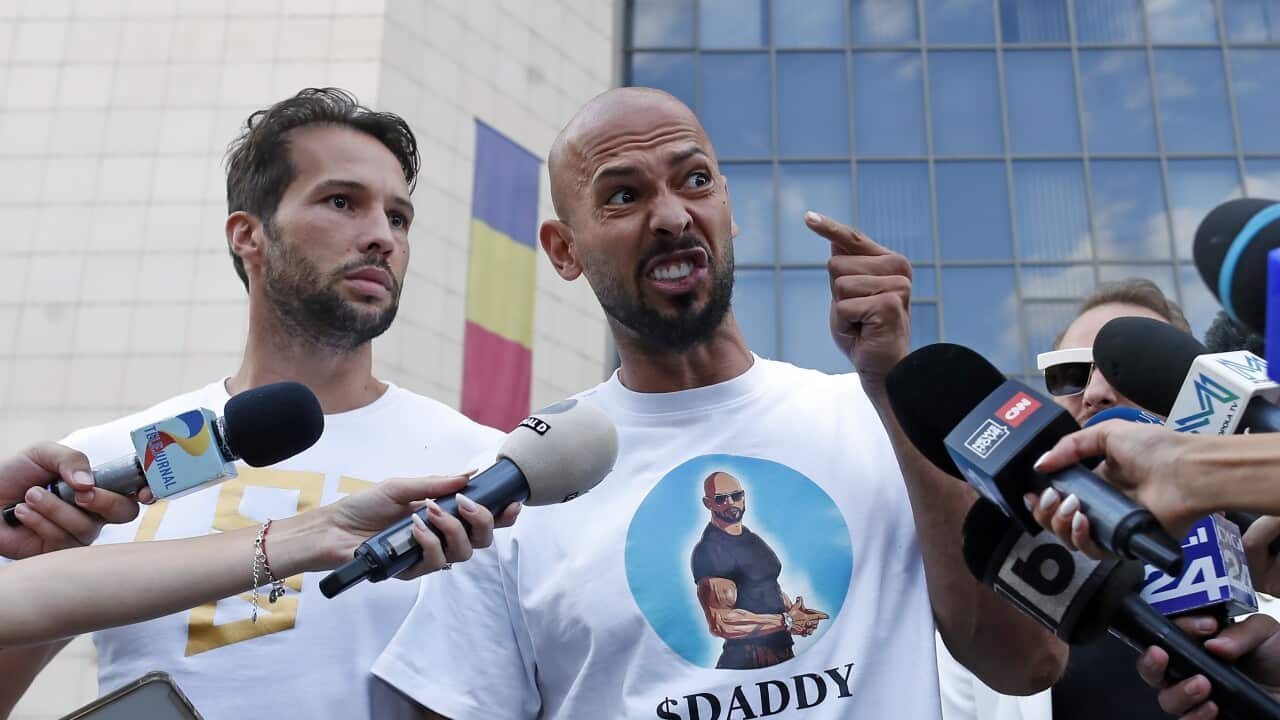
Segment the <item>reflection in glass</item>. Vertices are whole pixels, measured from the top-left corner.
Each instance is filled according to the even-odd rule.
[[[1181,265],[1179,269],[1179,279],[1182,291],[1181,306],[1195,336],[1201,339],[1221,307],[1205,285],[1194,265]]]
[[[1025,265],[1021,266],[1021,282],[1024,298],[1083,298],[1095,285],[1093,265]]]
[[[1005,168],[1003,162],[939,162],[936,166],[938,225],[942,260],[1003,260],[1012,258],[1012,244]]]
[[[1237,166],[1235,160],[1197,160],[1168,160],[1169,191],[1178,259],[1190,259],[1195,229],[1209,210],[1221,203],[1241,196],[1242,190]]]
[[[1074,5],[1076,20],[1076,30],[1078,42],[1085,43],[1141,43],[1143,39],[1143,24],[1141,0],[1075,0]]]
[[[1217,42],[1218,38],[1214,0],[1160,0],[1147,3],[1149,29],[1153,43],[1204,42]]]
[[[1013,267],[951,267],[943,269],[943,322],[945,329],[945,341],[960,344],[972,348],[1005,373],[1022,371],[1021,349],[1015,277]]]
[[[828,274],[825,269],[782,270],[781,337],[782,358],[794,364],[831,373],[846,373],[852,371],[850,361],[837,350],[830,331],[829,317],[831,298]]]
[[[926,146],[922,83],[922,62],[919,52],[856,52],[853,56],[853,69],[856,153],[860,157],[895,155],[926,155]]]
[[[770,66],[768,54],[725,53],[721,54],[703,54],[700,59],[701,95],[700,118],[720,158],[769,156],[771,145],[771,113],[769,84],[760,82],[762,77],[768,77]]]
[[[1001,24],[1002,38],[1004,43],[1035,42],[1068,42],[1069,34],[1066,5],[1065,0],[1000,0]]]
[[[1280,159],[1268,158],[1247,158],[1245,163],[1246,171],[1246,191],[1249,197],[1280,198]]]
[[[1077,303],[1065,302],[1029,302],[1022,306],[1027,330],[1027,356],[1031,359],[1033,371],[1035,367],[1035,358],[1038,354],[1055,349],[1053,346],[1055,338],[1066,329],[1075,318]]]
[[[1143,50],[1082,50],[1078,53],[1088,146],[1090,153],[1116,153],[1155,152],[1157,148],[1154,117],[1146,54]]]
[[[1021,258],[1035,260],[1088,260],[1092,254],[1082,163],[1075,161],[1015,161],[1013,165],[1015,207]]]
[[[781,163],[779,178],[780,185],[779,228],[781,261],[785,263],[803,262],[824,264],[830,256],[830,243],[810,230],[803,221],[804,212],[812,210],[845,224],[852,224],[852,182],[849,163]]]
[[[1014,154],[1080,153],[1080,137],[1074,80],[1070,51],[1048,51],[1010,51],[1005,53],[1005,69],[1011,149]]]
[[[927,40],[931,43],[992,43],[995,39],[991,0],[924,0],[924,10],[926,18]]]
[[[924,163],[875,163],[865,162],[858,165],[858,226],[879,243],[905,255],[909,260],[933,260],[933,239],[930,204],[928,166]]]
[[[774,260],[773,223],[774,215],[772,166],[767,163],[735,164],[721,164],[721,170],[727,178],[734,219],[738,224],[740,233],[734,242],[735,262],[740,265],[751,264],[772,264]]]
[[[848,104],[845,57],[842,53],[777,53],[779,152],[784,157],[809,156],[847,156],[849,152]]]
[[[774,40],[778,47],[842,47],[844,43],[844,13],[842,0],[772,0]]]
[[[693,47],[694,19],[693,0],[637,0],[631,16],[631,42],[633,47]]]
[[[631,68],[630,85],[658,88],[669,92],[691,108],[695,108],[694,53],[660,53],[636,52],[631,55]]]
[[[1102,259],[1147,259],[1168,258],[1171,251],[1165,202],[1158,160],[1094,160],[1090,166],[1093,197],[1094,225],[1098,255]]]
[[[937,305],[933,303],[913,302],[910,309],[911,315],[911,330],[910,347],[913,351],[923,346],[939,342],[938,313]]]
[[[917,40],[918,30],[915,3],[898,0],[853,0],[851,8],[853,43],[860,44],[912,43]]]
[[[765,13],[765,0],[699,0],[699,26],[700,44],[703,48],[722,49],[736,49],[763,48],[768,46],[768,19]]]
[[[1099,267],[1099,277],[1101,282],[1109,282],[1134,278],[1142,278],[1154,282],[1169,299],[1176,299],[1176,288],[1173,276],[1173,268],[1168,265],[1104,265]]]
[[[778,359],[775,288],[773,270],[737,269],[734,275],[734,289],[732,303],[734,315],[745,336],[750,349],[763,357]]]
[[[982,51],[961,51],[957,52],[930,52],[928,56],[930,92],[932,107],[935,152],[941,155],[999,154],[1003,152],[1000,109],[994,53]]]
[[[1165,148],[1167,152],[1233,152],[1234,148],[1221,50],[1216,49],[1155,50],[1156,78]]]
[[[1280,0],[1223,0],[1223,12],[1229,38],[1231,42],[1260,42],[1280,40]]]
[[[1232,80],[1236,101],[1242,145],[1245,152],[1280,152],[1280,134],[1276,121],[1280,116],[1280,97],[1277,96],[1275,82],[1276,71],[1280,66],[1280,51],[1269,49],[1236,49],[1231,52]]]

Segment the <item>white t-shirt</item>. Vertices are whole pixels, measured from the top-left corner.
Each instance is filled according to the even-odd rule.
[[[368,670],[414,602],[418,583],[394,580],[358,586],[333,599],[323,598],[317,586],[324,573],[310,573],[294,578],[289,591],[272,606],[261,594],[258,624],[251,623],[248,593],[188,611],[133,625],[94,633],[98,652],[100,692],[106,693],[153,670],[169,672],[205,718],[236,720],[253,717],[294,718],[382,718],[417,717],[412,703],[372,678]],[[451,474],[469,469],[487,452],[491,458],[503,436],[434,401],[391,385],[378,400],[362,408],[325,417],[325,432],[313,447],[268,469],[239,466],[237,478],[178,499],[145,508],[135,523],[105,527],[98,542],[185,538],[258,525],[336,501],[349,493],[391,477]],[[128,417],[73,433],[64,442],[85,452],[94,464],[132,452],[129,432],[145,423],[202,406],[220,414],[228,396],[222,381],[200,388]],[[251,547],[244,547],[246,581],[251,574]]]
[[[656,718],[660,720],[724,720],[757,717],[938,719],[940,712],[932,614],[905,486],[886,435],[855,375],[832,376],[758,358],[746,373],[721,384],[668,394],[640,394],[627,390],[615,377],[582,396],[599,404],[619,427],[619,458],[612,474],[590,493],[563,505],[527,508],[512,529],[498,533],[494,552],[424,580],[414,609],[374,667],[375,674],[440,714],[460,720],[499,718]],[[720,624],[714,635],[699,602],[697,578],[729,579],[737,591],[730,607],[780,619],[780,596],[829,615],[809,638],[771,630],[756,637],[734,638]],[[724,507],[743,500],[727,491],[704,501],[704,479],[718,471],[735,476],[745,494],[745,511],[738,517]],[[713,509],[745,529],[734,538],[711,522]]]

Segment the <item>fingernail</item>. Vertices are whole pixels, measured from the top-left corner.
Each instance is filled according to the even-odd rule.
[[[1077,512],[1072,520],[1071,525],[1073,531],[1079,531],[1083,527],[1086,516],[1081,512]]]
[[[1036,495],[1029,493],[1023,495],[1024,503],[1028,511],[1034,511],[1035,507],[1036,499]]]
[[[1049,488],[1041,494],[1039,508],[1042,511],[1046,511],[1059,500],[1059,495],[1055,489]]]
[[[95,485],[93,476],[90,472],[82,470],[77,470],[72,473],[73,478],[77,484],[85,486],[91,486]]]
[[[427,526],[425,522],[419,514],[415,513],[411,516],[411,521],[414,526],[423,531],[427,531]]]
[[[479,511],[479,506],[473,501],[462,493],[457,493],[455,497],[458,505],[462,511],[468,514],[474,514]]]
[[[429,514],[436,517],[440,517],[444,515],[443,511],[433,499],[426,499],[425,502]]]
[[[77,504],[86,504],[92,501],[94,497],[94,489],[83,491],[75,491],[75,497]]]
[[[31,512],[28,506],[23,503],[18,503],[14,508],[14,514],[20,518],[25,517]]]
[[[46,491],[42,488],[37,486],[29,488],[25,496],[29,502],[38,502],[44,495]]]
[[[823,220],[823,216],[813,211],[807,211],[805,214],[805,218],[807,222],[814,223],[821,223]]]
[[[1050,453],[1050,451],[1046,451],[1037,459],[1033,465],[1033,469],[1039,471],[1041,467]]]
[[[1189,697],[1195,697],[1201,694],[1201,684],[1199,681],[1199,676],[1184,685],[1184,693]]]
[[[1074,494],[1070,494],[1061,504],[1058,509],[1056,514],[1064,519],[1071,516],[1075,511],[1079,509],[1080,503],[1079,498]]]
[[[1216,622],[1207,618],[1196,620],[1195,626],[1198,631],[1206,633],[1212,633],[1216,628]]]

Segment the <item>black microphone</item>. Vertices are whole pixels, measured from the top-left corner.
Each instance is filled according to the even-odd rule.
[[[979,354],[963,346],[941,343],[919,348],[897,364],[887,376],[887,387],[893,412],[913,445],[939,469],[966,480],[1034,536],[1042,530],[1021,499],[1026,492],[1040,493],[1051,486],[1064,497],[1073,494],[1079,498],[1082,512],[1090,519],[1090,535],[1100,545],[1124,557],[1143,560],[1171,575],[1178,575],[1182,564],[1181,548],[1150,512],[1078,464],[1047,475],[1034,471],[1034,462],[1061,438],[1080,428],[1066,411],[1021,382],[1009,380]]]
[[[1145,408],[1168,418],[1167,426],[1174,430],[1199,434],[1230,434],[1234,432],[1280,432],[1280,408],[1273,403],[1280,397],[1280,387],[1267,377],[1265,361],[1246,351],[1210,354],[1202,344],[1189,334],[1162,321],[1143,317],[1120,317],[1110,321],[1100,329],[1094,341],[1093,354],[1095,366],[1116,391]]]
[[[1280,704],[1244,676],[1212,655],[1139,597],[1136,590],[1144,575],[1138,562],[1113,559],[1099,561],[1068,549],[1050,532],[1032,537],[1024,532],[995,504],[980,498],[967,514],[963,526],[962,553],[972,575],[1023,610],[1071,645],[1088,643],[1108,631],[1140,653],[1155,645],[1169,653],[1168,678],[1175,682],[1203,673],[1211,683],[1210,697],[1225,717],[1245,720],[1280,718]]]
[[[138,451],[92,468],[95,487],[123,494],[131,494],[149,486],[157,499],[177,497],[235,476],[234,461],[241,460],[253,467],[269,466],[300,453],[314,444],[323,433],[324,423],[323,411],[314,395],[305,385],[295,382],[279,382],[244,391],[230,398],[220,419],[208,410],[196,409],[139,428],[132,433]],[[45,487],[65,502],[74,504],[74,488],[58,479]],[[4,509],[3,518],[11,527],[21,525],[14,511],[16,503]]]
[[[1266,305],[1268,254],[1280,245],[1280,206],[1275,200],[1249,198],[1231,200],[1217,206],[1205,217],[1197,228],[1193,248],[1193,258],[1201,277],[1232,320],[1261,333],[1266,331]]]
[[[527,416],[509,435],[499,450],[495,464],[471,478],[461,492],[497,516],[512,502],[522,501],[527,505],[546,505],[568,501],[592,489],[612,470],[618,451],[617,432],[612,422],[596,405],[570,398]],[[322,579],[319,586],[324,596],[330,599],[365,579],[378,582],[397,575],[422,560],[422,549],[413,538],[411,516],[372,537],[354,551],[355,557]],[[455,496],[436,500],[442,510],[460,519]],[[425,522],[428,518],[425,507],[417,513]],[[441,532],[428,522],[428,526],[444,541]]]

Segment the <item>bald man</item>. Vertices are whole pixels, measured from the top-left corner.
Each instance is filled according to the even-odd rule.
[[[748,347],[731,309],[736,226],[728,187],[707,134],[689,108],[661,91],[625,87],[597,96],[578,112],[556,139],[548,161],[555,217],[540,225],[540,244],[557,273],[568,282],[585,276],[605,313],[622,362],[613,377],[582,394],[608,413],[620,433],[615,469],[594,491],[568,504],[527,509],[515,529],[495,537],[494,550],[424,583],[418,602],[373,672],[439,715],[462,720],[485,718],[719,720],[773,716],[810,720],[900,717],[918,720],[940,717],[934,624],[958,658],[991,686],[1012,694],[1039,691],[1058,677],[1065,662],[1065,646],[969,576],[960,553],[960,523],[977,495],[918,456],[891,417],[883,378],[909,348],[910,263],[846,227],[817,216],[806,219],[816,241],[832,249],[832,332],[858,373],[830,375],[755,356]],[[688,493],[715,470],[752,476],[753,524],[786,538],[779,587],[794,587],[829,616],[808,635],[790,633],[792,648],[748,669],[717,667],[720,653],[698,598],[671,578],[683,575],[707,518]],[[723,582],[709,602],[723,618],[731,593]]]

